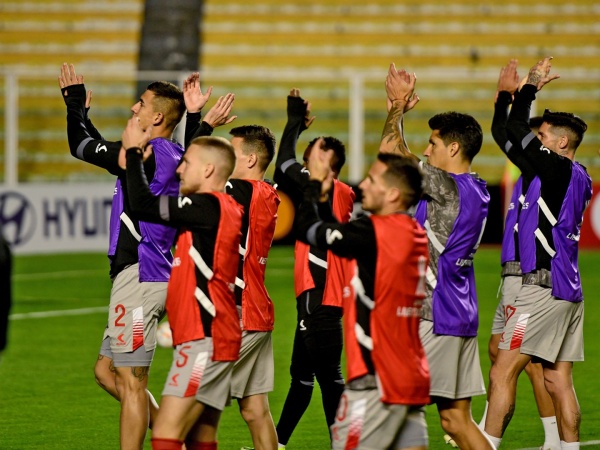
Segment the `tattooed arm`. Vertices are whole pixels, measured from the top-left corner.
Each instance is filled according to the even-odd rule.
[[[526,84],[530,84],[536,86],[537,91],[541,90],[543,86],[551,81],[560,77],[560,75],[556,74],[550,75],[551,65],[551,61],[554,57],[546,57],[531,68],[527,77]]]
[[[414,107],[418,103],[419,98],[414,92],[416,81],[416,75],[407,73],[405,70],[396,70],[395,65],[391,63],[385,83],[387,96],[388,115],[382,135],[382,139],[379,151],[385,153],[393,153],[405,156],[412,156],[404,137],[403,126],[403,120],[404,114]]]

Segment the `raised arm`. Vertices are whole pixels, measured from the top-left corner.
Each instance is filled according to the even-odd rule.
[[[87,118],[86,110],[92,97],[86,91],[83,76],[76,74],[74,66],[66,63],[61,66],[61,73],[58,80],[63,98],[67,107],[67,132],[70,151],[73,156],[92,164],[106,169],[113,174],[117,174],[121,171],[118,162],[121,143],[103,140],[95,128],[88,128],[90,122]]]
[[[531,130],[528,124],[532,102],[535,100],[536,94],[545,84],[560,76],[549,74],[551,66],[550,62],[552,58],[546,58],[532,67],[523,86],[516,95],[507,123],[507,131],[509,139],[523,150],[523,155],[527,160],[531,167],[540,178],[549,181],[562,179],[565,174],[570,175],[570,171],[564,171],[572,165],[569,160],[544,147],[542,143]]]
[[[211,95],[213,87],[211,85],[203,94],[200,85],[200,76],[198,72],[195,72],[191,74],[184,80],[182,88],[186,109],[188,113],[199,113],[207,103]]]
[[[535,171],[530,167],[530,163],[524,156],[519,144],[515,145],[510,140],[506,129],[509,112],[509,108],[520,83],[520,79],[517,72],[517,59],[512,59],[508,64],[501,69],[498,81],[497,90],[495,98],[494,113],[491,129],[493,137],[498,146],[506,155],[510,161],[518,167],[526,178],[531,179],[535,176]]]
[[[219,216],[219,203],[212,195],[194,195],[189,197],[182,197],[162,195],[153,195],[148,184],[143,165],[144,160],[148,158],[152,151],[151,146],[147,145],[150,138],[150,130],[143,132],[135,118],[130,118],[122,136],[123,145],[126,149],[127,183],[127,189],[130,208],[138,218],[149,222],[169,224],[173,226],[186,226],[193,229],[204,228],[211,228],[218,224]]]
[[[520,91],[520,95],[516,96],[507,124],[508,136],[511,141],[517,143],[522,143],[521,147],[525,148],[532,139],[537,139],[531,131],[528,123],[530,115],[531,104],[535,98],[536,93],[546,84],[560,76],[555,74],[550,75],[552,57],[548,57],[533,66],[530,70],[523,86]],[[523,142],[524,138],[528,136],[527,141]]]
[[[414,92],[416,84],[416,75],[407,73],[405,70],[398,71],[393,63],[391,64],[386,79],[385,85],[387,96],[388,116],[383,131],[379,151],[383,153],[393,153],[405,156],[412,156],[404,137],[403,122],[404,114],[414,107],[418,103],[419,98]]]
[[[309,155],[308,166],[310,173],[310,178],[305,187],[303,200],[299,207],[296,228],[298,239],[308,244],[315,245],[323,250],[332,250],[335,254],[345,257],[362,257],[373,252],[376,247],[374,231],[370,220],[366,218],[343,224],[338,222],[331,212],[331,208],[327,200],[333,185],[333,173],[331,169],[331,152],[324,151],[321,147],[323,142],[320,138],[313,146]]]
[[[201,112],[192,113],[188,111],[186,118],[185,139],[185,147],[189,146],[190,142],[195,138],[201,136],[210,136],[216,127],[228,124],[234,121],[238,117],[231,114],[234,103],[235,97],[233,93],[229,93],[219,98],[215,104],[206,114],[201,122]]]
[[[280,143],[276,159],[276,169],[289,177],[297,184],[301,184],[305,182],[307,177],[302,165],[296,159],[296,147],[298,138],[302,132],[310,126],[316,117],[310,116],[311,104],[300,96],[300,90],[293,88],[290,93],[287,99],[287,122]]]

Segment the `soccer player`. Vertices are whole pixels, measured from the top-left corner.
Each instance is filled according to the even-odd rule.
[[[121,449],[142,449],[147,428],[154,420],[158,407],[147,388],[148,374],[156,345],[155,335],[158,321],[163,317],[167,286],[173,259],[171,250],[177,230],[163,223],[156,224],[143,221],[131,211],[121,153],[121,143],[104,140],[91,123],[87,115],[91,95],[87,94],[81,75],[77,75],[73,65],[63,64],[59,82],[67,109],[67,131],[71,154],[76,158],[105,169],[117,177],[111,210],[109,255],[112,284],[108,323],[94,371],[97,383],[121,403],[120,428]],[[151,83],[131,109],[132,115],[143,129],[149,131],[154,151],[145,163],[146,172],[153,194],[177,195],[179,188],[175,172],[184,148],[172,140],[173,131],[181,119],[185,108],[181,90],[169,82],[159,81]]]
[[[486,223],[489,198],[485,182],[471,171],[471,162],[480,149],[483,137],[481,127],[472,116],[455,112],[446,112],[432,117],[428,122],[432,132],[424,155],[428,161],[421,164],[424,174],[424,197],[417,206],[415,217],[424,227],[427,233],[430,263],[427,272],[427,295],[423,306],[420,333],[430,367],[431,383],[430,394],[439,411],[442,427],[461,449],[493,449],[491,445],[473,420],[471,414],[471,396],[485,394],[477,344],[478,312],[473,261]],[[399,71],[391,64],[386,81],[389,112],[380,148],[381,152],[412,156],[405,142],[403,132],[403,114],[416,105],[419,99],[414,92],[416,77],[403,70]]]
[[[348,293],[349,280],[353,277],[347,261],[336,256],[331,252],[296,240],[294,273],[297,316],[297,327],[295,332],[290,369],[291,383],[277,427],[278,440],[281,447],[286,445],[311,400],[315,375],[321,389],[324,412],[328,428],[334,423],[336,409],[345,386],[340,363],[343,342],[342,323],[342,301],[344,292]],[[296,146],[299,135],[312,124],[314,117],[310,117],[310,104],[301,98],[299,89],[292,89],[287,100],[287,110],[288,120],[283,133],[276,161],[275,181],[279,189],[289,195],[297,209],[301,202],[309,177],[307,169],[296,160]],[[329,197],[334,215],[339,222],[347,222],[351,216],[355,195],[350,186],[338,181],[337,177],[345,162],[345,146],[334,137],[324,137],[325,148],[332,151],[335,156],[331,158],[331,167],[335,175],[332,191]],[[304,154],[304,162],[308,159],[315,140],[309,144]]]
[[[425,294],[425,273],[428,261],[427,239],[424,230],[408,212],[418,202],[422,192],[422,176],[416,162],[412,159],[390,154],[380,154],[359,186],[363,194],[362,207],[372,214],[344,224],[334,218],[328,201],[333,179],[330,162],[334,152],[322,147],[324,140],[319,138],[311,150],[308,162],[310,177],[298,215],[298,236],[301,240],[346,258],[355,258],[355,269],[352,281],[353,298],[344,302],[345,345],[348,369],[348,382],[340,401],[335,422],[331,429],[333,449],[426,449],[428,444],[424,407],[429,401],[429,376],[426,358],[419,336],[420,311]]]
[[[268,393],[274,388],[274,365],[271,336],[274,324],[274,308],[264,283],[267,260],[275,229],[279,198],[273,185],[264,179],[265,172],[274,156],[276,143],[274,135],[268,128],[256,124],[233,128],[230,132],[232,136],[231,143],[235,152],[236,164],[230,179],[226,185],[226,192],[244,207],[239,267],[235,285],[236,303],[242,327],[242,344],[239,359],[234,363],[231,393],[233,397],[238,399],[241,414],[248,425],[256,450],[273,450],[277,448],[277,437],[268,402]],[[212,108],[201,123],[199,102],[202,97],[197,73],[187,78],[183,88],[187,114],[185,135],[189,139],[212,132]],[[220,98],[215,107],[221,102],[225,108],[233,103],[232,93]],[[229,117],[228,111],[218,117]]]
[[[141,129],[135,119],[130,119],[123,135],[123,144],[127,149],[127,186],[133,210],[146,220],[171,224],[179,228],[175,258],[167,295],[166,309],[173,335],[174,357],[161,399],[161,406],[152,431],[152,445],[154,450],[181,449],[184,442],[188,450],[213,450],[217,448],[216,434],[221,412],[230,398],[231,377],[234,363],[238,358],[241,344],[241,332],[235,300],[234,288],[239,259],[240,231],[242,224],[243,207],[224,192],[226,183],[235,166],[235,155],[231,144],[223,138],[201,137],[193,140],[176,171],[181,180],[179,196],[154,196],[149,189],[142,165],[143,158],[150,152],[147,148],[148,134]]]
[[[525,198],[539,197],[540,182],[530,162],[524,156],[522,150],[508,139],[506,128],[509,107],[518,88],[520,80],[517,71],[517,61],[513,59],[501,70],[498,82],[492,126],[492,134],[495,141],[511,162],[517,166],[522,174],[515,184],[506,218],[502,247],[501,259],[502,265],[501,298],[494,317],[491,337],[489,343],[489,356],[493,365],[498,352],[498,346],[507,318],[514,309],[514,302],[522,285],[522,273],[520,265],[519,238],[519,229],[527,229],[529,225],[518,219],[522,208],[528,209],[534,205],[525,204]],[[545,387],[542,365],[531,362],[524,367],[531,382],[536,402],[545,433],[545,438],[542,450],[560,450],[560,440],[553,403]],[[535,134],[543,120],[540,116],[529,119],[529,126]],[[479,425],[480,429],[484,429],[488,405],[486,401],[486,409]],[[531,185],[532,192],[528,194]]]
[[[583,213],[592,195],[591,180],[584,167],[573,160],[587,127],[584,121],[570,113],[545,112],[537,136],[530,131],[528,121],[531,104],[540,88],[559,76],[550,74],[552,57],[548,57],[531,67],[524,85],[515,96],[506,127],[509,140],[520,145],[523,155],[530,163],[540,181],[539,193],[533,192],[530,186],[524,201],[532,206],[521,211],[519,224],[524,221],[532,226],[519,229],[519,243],[523,284],[518,294],[503,331],[496,360],[491,368],[489,405],[485,429],[497,448],[514,412],[517,380],[519,374],[532,359],[542,362],[545,384],[554,404],[562,449],[579,448],[579,430],[581,415],[572,379],[572,362],[583,360],[583,296],[578,266],[578,244]],[[527,218],[533,214],[533,221]]]

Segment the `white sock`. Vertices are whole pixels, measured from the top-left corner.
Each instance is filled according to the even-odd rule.
[[[480,422],[479,421],[478,427],[483,431],[485,427],[485,423],[487,415],[489,404],[489,403],[486,399],[486,402],[484,412]]]
[[[488,434],[484,431],[483,432],[484,436],[493,444],[495,449],[498,449],[500,446],[502,439],[502,438],[495,437]]]
[[[564,441],[560,440],[561,449],[569,449],[571,450],[580,448],[580,443],[578,442],[574,442],[568,443]]]
[[[278,443],[278,450],[280,448],[284,448],[285,450],[285,445]]]
[[[545,435],[545,439],[543,447],[544,449],[557,450],[561,449],[561,443],[557,425],[557,421],[555,416],[550,417],[540,417],[544,428]]]

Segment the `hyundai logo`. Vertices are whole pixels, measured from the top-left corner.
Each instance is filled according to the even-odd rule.
[[[11,244],[15,246],[24,244],[31,238],[34,232],[36,220],[34,208],[25,196],[15,191],[5,191],[0,194],[0,223],[2,226],[2,231],[5,239]]]

